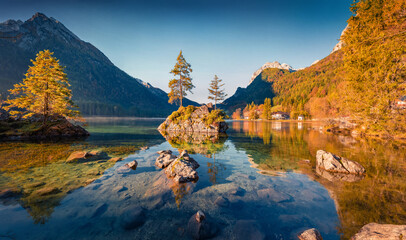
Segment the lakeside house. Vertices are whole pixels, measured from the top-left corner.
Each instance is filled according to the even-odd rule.
[[[290,118],[290,115],[288,113],[279,111],[278,112],[272,113],[272,119],[279,120],[286,120]]]
[[[299,115],[298,118],[299,121],[303,121],[304,120],[304,116],[303,115]]]
[[[400,109],[406,109],[406,96],[403,96],[402,98],[395,100],[395,108]]]

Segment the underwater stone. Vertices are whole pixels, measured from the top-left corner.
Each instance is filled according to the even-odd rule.
[[[199,211],[190,218],[187,227],[187,231],[192,238],[195,239],[208,239],[214,237],[218,231],[218,228],[213,224],[208,221],[205,215],[202,211],[199,210]]]
[[[365,173],[365,168],[360,164],[356,162],[335,155],[329,152],[327,152],[323,150],[318,150],[316,156],[316,167],[319,168],[325,169],[326,171],[342,173],[351,174],[356,174],[360,175]]]
[[[238,220],[235,225],[234,228],[233,232],[234,238],[236,240],[260,240],[265,239],[265,235],[262,230],[259,224],[259,223],[254,220]]]
[[[305,231],[298,235],[299,240],[323,240],[322,236],[321,235],[317,229],[313,228]]]
[[[352,237],[351,240],[360,240],[364,239],[373,240],[394,239],[398,240],[403,239],[406,235],[406,225],[381,224],[375,223],[369,223],[361,228],[359,232]]]
[[[121,221],[122,223],[122,227],[127,230],[135,229],[136,228],[144,224],[145,220],[145,212],[143,208],[138,206],[132,206],[134,207],[130,207],[124,210]]]
[[[221,196],[219,196],[214,202],[217,206],[224,207],[228,207],[230,203],[228,199]]]
[[[289,195],[281,192],[278,192],[275,190],[271,188],[267,188],[265,189],[261,189],[257,191],[258,198],[259,197],[264,199],[268,199],[272,201],[280,203],[281,202],[286,202],[291,200],[293,198]]]
[[[36,191],[34,193],[41,196],[44,196],[52,194],[59,193],[60,191],[61,190],[55,187],[45,187],[47,188],[43,188]]]

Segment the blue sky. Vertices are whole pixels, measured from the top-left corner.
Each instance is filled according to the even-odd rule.
[[[239,86],[246,87],[249,82],[252,73],[268,61],[277,61],[288,64],[295,68],[306,67],[316,60],[326,57],[337,42],[350,14],[349,8],[353,0],[253,0],[249,1],[229,0],[146,0],[139,1],[87,0],[55,1],[25,0],[0,0],[0,22],[10,19],[28,20],[35,12],[41,12],[60,21],[68,28],[83,40],[91,43],[99,49],[117,66],[132,76],[143,80],[168,92],[168,82],[171,78],[170,72],[181,49],[187,61],[192,65],[193,71],[192,75],[195,88],[188,98],[200,102],[207,102],[208,85],[215,74],[224,80],[227,94],[231,96]]]

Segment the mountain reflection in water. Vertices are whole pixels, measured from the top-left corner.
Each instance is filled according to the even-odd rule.
[[[355,140],[350,137],[329,135],[319,132],[319,123],[307,123],[236,121],[229,121],[228,136],[161,135],[156,129],[162,120],[121,119],[92,119],[88,126],[91,136],[83,141],[52,143],[40,143],[16,142],[0,143],[0,190],[9,190],[9,195],[0,195],[0,235],[20,239],[59,238],[112,238],[131,239],[139,237],[174,239],[191,239],[187,233],[187,221],[198,210],[202,210],[219,227],[218,238],[236,238],[234,226],[241,226],[241,220],[253,221],[258,229],[247,228],[247,231],[258,231],[269,239],[292,239],[298,231],[312,227],[318,228],[325,239],[348,239],[365,224],[372,222],[402,224],[406,223],[406,161],[406,148],[401,144],[368,140]],[[155,168],[156,151],[170,149],[176,153],[186,149],[202,166],[197,169],[199,177],[198,182],[176,185],[159,169]],[[361,163],[366,169],[367,173],[364,178],[348,181],[344,177],[328,176],[315,169],[315,156],[319,148]],[[121,162],[116,163],[103,160],[71,164],[64,162],[73,151],[103,149],[110,157],[117,156],[128,157]],[[121,217],[129,206],[142,206],[145,221],[136,229],[130,231],[120,228]],[[119,168],[134,159],[139,163],[136,171],[120,172]],[[67,229],[64,236],[59,235],[58,229]],[[151,149],[139,151],[145,145]],[[25,218],[26,214],[30,215],[32,220]]]

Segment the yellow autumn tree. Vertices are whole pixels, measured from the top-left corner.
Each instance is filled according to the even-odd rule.
[[[22,83],[15,84],[13,89],[9,90],[10,94],[17,97],[6,100],[7,105],[6,110],[10,110],[10,115],[15,116],[20,115],[24,118],[29,118],[35,114],[42,115],[44,123],[48,120],[50,116],[55,115],[61,116],[69,118],[74,118],[79,116],[79,112],[71,99],[72,95],[66,73],[64,73],[64,68],[59,64],[59,60],[52,56],[54,54],[48,50],[45,50],[38,53],[35,60],[31,60],[32,64],[29,68]]]
[[[396,106],[396,100],[406,95],[406,15],[405,11],[406,5],[406,0],[360,0],[355,2],[352,8],[353,15],[348,21],[348,27],[342,38],[345,44],[343,48],[344,56],[344,66],[346,82],[344,96],[346,96],[344,105],[354,119],[358,121],[373,133],[383,133],[394,135],[406,132],[406,113]]]

